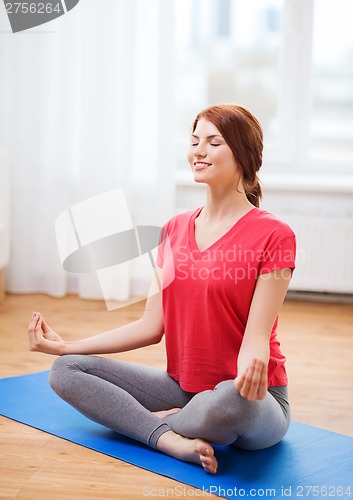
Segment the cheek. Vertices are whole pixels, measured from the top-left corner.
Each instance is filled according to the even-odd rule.
[[[227,165],[231,168],[238,171],[238,167],[234,157],[232,153],[228,151],[216,151],[214,155],[212,156],[218,161],[223,163]]]
[[[192,163],[193,165],[193,160],[194,156],[192,151],[190,150],[192,149],[190,149],[187,154],[187,160],[191,167]]]
[[[214,148],[209,154],[209,155],[213,162],[216,162],[223,165],[229,165],[233,163],[233,156],[228,153],[228,151],[221,150],[223,149],[221,148]]]

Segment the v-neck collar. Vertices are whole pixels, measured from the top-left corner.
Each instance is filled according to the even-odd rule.
[[[255,207],[253,208],[237,220],[234,225],[219,238],[215,241],[207,248],[201,251],[198,246],[196,241],[195,232],[195,221],[204,207],[202,206],[195,211],[191,216],[189,222],[189,246],[192,251],[194,256],[198,256],[200,257],[204,254],[206,254],[223,242],[222,241],[226,239],[241,228],[244,224],[249,216],[254,214],[259,210]]]

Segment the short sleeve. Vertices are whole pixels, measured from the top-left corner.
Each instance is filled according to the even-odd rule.
[[[272,236],[266,247],[262,253],[258,270],[259,275],[268,273],[280,269],[289,268],[293,271],[295,269],[296,247],[296,239],[294,233],[282,239],[275,232]]]
[[[166,226],[165,226],[161,229],[158,246],[156,263],[157,267],[163,268],[164,261],[166,248],[167,237],[167,233]]]

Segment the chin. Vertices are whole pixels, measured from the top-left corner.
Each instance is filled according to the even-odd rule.
[[[197,183],[203,183],[208,184],[207,180],[201,177],[196,175],[196,177],[194,174],[193,180]]]
[[[193,171],[193,177],[195,182],[202,183],[207,183],[208,181],[208,177],[206,173],[201,171]]]

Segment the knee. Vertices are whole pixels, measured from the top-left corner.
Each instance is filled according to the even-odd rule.
[[[232,443],[242,431],[245,423],[251,416],[251,403],[240,395],[234,385],[233,381],[223,381],[214,388],[214,396],[205,409],[204,418],[206,426],[214,429],[215,433],[214,443],[220,445],[227,445]]]
[[[236,388],[233,380],[227,380],[221,382],[216,386],[214,390],[215,394],[215,399],[218,403],[215,409],[222,408],[225,415],[229,414],[234,416],[235,413],[241,413],[248,412],[251,404],[247,399],[242,397]]]
[[[65,387],[68,387],[69,378],[74,372],[78,365],[78,358],[81,356],[73,355],[65,355],[57,358],[54,362],[49,372],[48,380],[51,387],[59,396],[63,395],[65,391]]]

